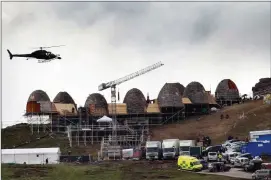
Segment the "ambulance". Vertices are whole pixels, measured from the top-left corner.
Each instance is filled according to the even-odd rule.
[[[197,171],[201,171],[203,167],[199,160],[197,158],[190,156],[179,156],[178,159],[177,164],[178,168],[182,170]]]

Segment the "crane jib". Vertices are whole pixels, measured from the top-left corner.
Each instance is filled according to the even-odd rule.
[[[127,81],[144,74],[160,67],[164,65],[163,63],[159,62],[157,63],[156,63],[152,65],[138,71],[121,78],[118,79],[114,81],[111,81],[107,83],[102,83],[98,88],[99,91],[101,91],[105,89],[109,88],[113,86],[115,86]]]

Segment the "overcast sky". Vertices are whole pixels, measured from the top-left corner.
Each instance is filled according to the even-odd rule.
[[[139,88],[145,95],[149,92],[151,98],[156,98],[165,82],[179,82],[185,86],[192,81],[199,81],[206,89],[214,92],[217,85],[223,78],[230,78],[235,82],[241,93],[251,94],[251,88],[261,77],[270,77],[270,3],[243,3],[186,3],[176,2],[172,3],[122,2],[87,2],[81,3],[69,2],[2,2],[2,22],[3,44],[2,48],[3,74],[2,84],[3,116],[3,126],[17,123],[22,120],[22,116],[26,108],[26,102],[31,92],[38,89],[44,90],[52,100],[59,91],[67,91],[74,99],[78,106],[83,105],[88,95],[92,93],[98,92],[98,85],[121,77],[162,60],[165,65],[160,68],[149,73],[120,85],[119,88],[122,101],[127,91],[132,88]],[[31,53],[34,47],[59,45],[63,44],[67,46],[50,49],[53,53],[60,53],[63,59],[46,63],[40,64],[35,60],[27,60],[23,58],[14,58],[11,62],[6,49],[10,49],[11,53]],[[110,101],[110,90],[105,90],[102,94]]]

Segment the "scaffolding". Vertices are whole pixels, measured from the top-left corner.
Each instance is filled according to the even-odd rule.
[[[42,131],[44,135],[45,134],[52,133],[53,129],[52,131],[52,113],[42,113],[44,112],[39,113],[27,112],[23,115],[25,116],[27,120],[27,124],[31,125],[30,126],[32,135],[37,134],[37,135],[41,134]]]

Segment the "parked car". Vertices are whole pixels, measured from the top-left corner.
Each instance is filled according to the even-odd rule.
[[[252,179],[259,180],[271,180],[271,170],[269,169],[261,169],[259,170],[258,170],[254,173],[252,175]]]
[[[244,153],[246,154],[242,154],[236,157],[236,158],[241,157],[245,157],[249,159],[250,160],[254,159],[253,158],[251,154],[249,153]]]
[[[249,163],[249,159],[245,157],[237,157],[234,162],[234,167],[243,167],[244,165]]]
[[[202,153],[203,156],[208,156],[208,153],[211,152],[225,152],[225,149],[221,146],[223,145],[216,145],[214,146],[210,146],[205,149]]]
[[[234,164],[234,162],[237,156],[238,158],[238,156],[242,154],[239,152],[230,152],[228,153],[227,154],[227,161],[232,164]]]
[[[208,162],[211,161],[218,161],[218,153],[216,152],[208,152],[207,162],[208,160]]]
[[[271,163],[262,163],[262,169],[271,169]]]
[[[232,144],[230,143],[241,141],[237,139],[231,139],[233,140],[228,140],[223,143],[222,146],[224,146],[224,147],[228,144]]]
[[[262,166],[262,161],[260,160],[251,160],[249,163],[244,165],[244,171],[249,172],[256,172],[254,171],[258,170],[262,168],[261,164]]]

